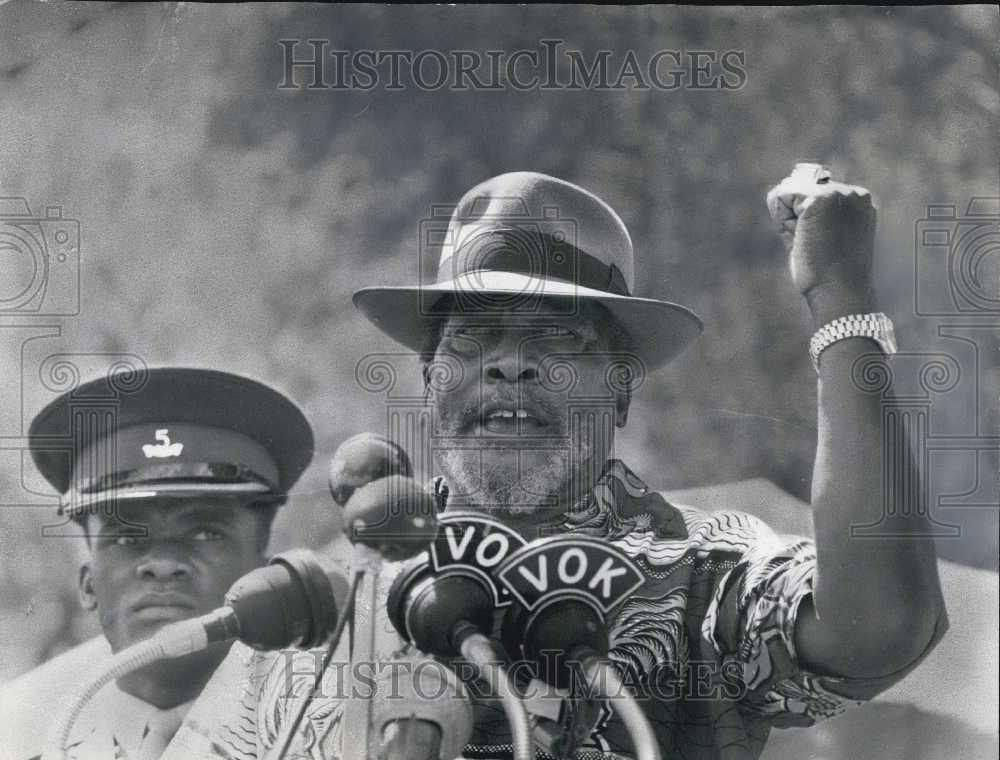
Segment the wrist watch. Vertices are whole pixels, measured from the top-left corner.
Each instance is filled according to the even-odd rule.
[[[815,332],[810,340],[809,351],[815,370],[819,373],[819,357],[822,351],[837,341],[852,337],[866,337],[874,340],[887,356],[897,353],[897,348],[892,321],[882,312],[876,313],[855,314],[841,317],[828,323]]]

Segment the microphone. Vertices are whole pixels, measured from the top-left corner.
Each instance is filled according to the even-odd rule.
[[[404,450],[397,444],[382,436],[372,433],[364,432],[356,435],[346,440],[339,446],[330,462],[328,480],[334,501],[341,507],[345,506],[355,490],[371,482],[391,475],[412,476],[412,465]]]
[[[256,649],[271,650],[293,647],[306,649],[318,646],[328,638],[338,623],[338,598],[343,605],[347,595],[347,581],[339,572],[325,567],[314,553],[305,549],[296,549],[274,556],[266,567],[256,569],[236,581],[225,596],[225,605],[219,610],[227,610],[226,616],[212,624],[226,627],[231,636]]]
[[[336,598],[345,596],[346,582],[336,571],[326,569],[314,553],[303,548],[275,556],[267,566],[254,570],[237,580],[225,595],[225,604],[208,614],[166,625],[149,638],[116,653],[84,687],[70,699],[60,718],[54,724],[45,758],[63,758],[72,728],[87,702],[105,685],[158,660],[181,657],[204,649],[212,643],[238,639],[256,649],[271,650],[292,646],[307,647],[316,646],[328,637],[338,622]]]
[[[363,434],[348,440],[337,453],[331,466],[330,491],[336,501],[349,493],[344,509],[344,530],[354,549],[351,572],[353,576],[351,602],[355,600],[364,575],[371,576],[367,623],[351,645],[351,661],[372,661],[374,657],[380,571],[383,561],[399,561],[413,557],[425,549],[437,532],[437,505],[434,497],[409,476],[412,471],[410,460],[399,446],[384,438],[373,434]],[[371,745],[372,705],[371,700],[351,707],[360,713],[352,716],[352,722],[361,723],[362,733],[356,739],[358,747],[344,747],[350,757]],[[387,474],[363,485],[357,485],[365,476]]]
[[[414,556],[424,549],[436,534],[436,504],[433,497],[412,479],[412,465],[405,451],[397,444],[382,436],[372,433],[361,433],[348,439],[338,448],[330,462],[328,482],[330,492],[335,502],[344,509],[344,528],[346,536],[356,548],[365,547],[375,553],[376,557],[367,556],[363,551],[356,553],[356,559],[365,559],[368,564],[379,559],[398,561]]]
[[[509,674],[499,661],[487,633],[492,632],[494,611],[498,606],[509,604],[493,581],[490,571],[515,549],[525,544],[523,538],[503,524],[484,516],[467,513],[447,513],[440,518],[440,536],[431,547],[429,560],[417,562],[396,577],[389,591],[387,608],[390,620],[399,634],[424,652],[446,658],[460,655],[477,667],[477,675],[490,686],[492,693],[499,695],[511,726],[513,757],[517,760],[529,760],[534,754],[527,712],[516,692]]]
[[[501,637],[510,659],[537,663],[546,680],[557,687],[575,689],[578,685],[573,667],[578,664],[588,690],[609,701],[629,731],[639,760],[661,760],[660,749],[651,725],[636,700],[607,659],[610,645],[606,622],[606,616],[644,583],[644,576],[632,560],[617,548],[601,540],[585,536],[557,536],[537,540],[512,554],[496,571],[496,577],[515,600],[502,623]],[[549,656],[553,651],[569,655],[554,662]]]
[[[433,496],[409,476],[391,475],[368,483],[355,491],[344,508],[345,531],[348,539],[357,549],[363,549],[369,560],[401,561],[413,557],[426,549],[437,533],[437,505]]]
[[[366,574],[372,576],[371,609],[363,659],[371,659],[375,635],[374,614],[377,604],[377,580],[382,562],[407,559],[423,551],[437,532],[437,502],[411,477],[412,465],[404,450],[389,439],[373,433],[361,433],[350,438],[338,447],[329,466],[328,484],[333,501],[343,508],[345,535],[354,547],[346,604],[310,691],[301,704],[278,746],[277,758],[282,758],[288,750],[307,710],[318,692],[323,674],[328,667],[346,623],[352,619],[358,591]],[[371,716],[369,702],[363,744],[368,745],[367,724]],[[351,660],[358,660],[357,648],[352,640]]]

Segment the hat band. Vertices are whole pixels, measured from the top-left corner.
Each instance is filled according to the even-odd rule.
[[[442,261],[438,273],[438,282],[481,271],[499,271],[518,274],[533,278],[557,280],[622,296],[631,296],[623,272],[613,263],[609,264],[578,248],[564,237],[525,228],[490,228],[464,241],[452,256]]]
[[[186,463],[157,463],[134,469],[115,472],[92,478],[82,479],[75,490],[80,494],[92,494],[118,488],[179,480],[212,483],[254,483],[266,486],[269,492],[279,493],[278,486],[246,465],[231,463],[184,462]]]

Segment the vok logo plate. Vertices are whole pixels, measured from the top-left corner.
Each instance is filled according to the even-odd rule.
[[[526,545],[525,538],[501,522],[480,514],[471,512],[446,512],[438,516],[439,529],[435,540],[430,547],[431,563],[436,573],[461,572],[483,579],[493,592],[494,602],[498,607],[511,604],[509,592],[495,581],[494,572],[509,556]]]
[[[624,552],[603,540],[586,536],[557,536],[534,541],[511,555],[495,574],[501,586],[529,610],[534,610],[554,596],[577,595],[592,600],[603,613],[607,614],[643,585],[645,579],[640,569]]]

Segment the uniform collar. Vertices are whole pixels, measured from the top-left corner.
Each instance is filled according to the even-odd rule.
[[[75,724],[70,734],[69,747],[84,742],[95,743],[106,750],[108,757],[114,757],[113,748],[115,740],[123,749],[127,758],[139,757],[138,752],[147,728],[151,722],[178,727],[192,705],[192,700],[168,709],[162,710],[153,705],[123,691],[115,684],[111,684],[96,695],[89,703]]]

